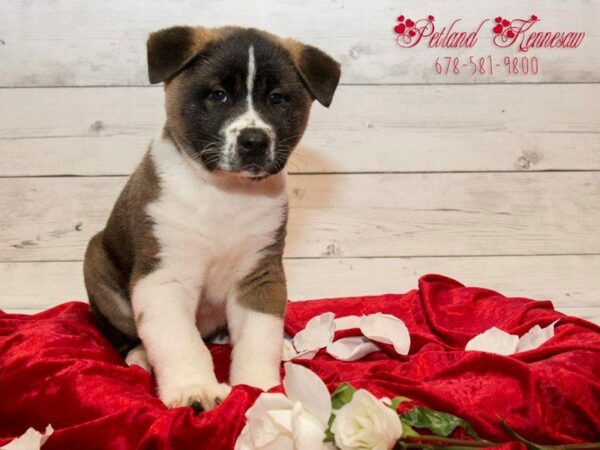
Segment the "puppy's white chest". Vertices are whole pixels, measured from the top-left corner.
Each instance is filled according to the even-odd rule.
[[[200,289],[199,296],[213,304],[223,303],[234,286],[256,267],[262,256],[262,250],[275,242],[280,228],[284,223],[287,205],[285,184],[266,191],[250,183],[245,189],[238,186],[231,188],[202,182],[179,156],[154,150],[153,155],[161,181],[160,197],[148,206],[147,212],[154,221],[154,233],[160,248],[160,268],[170,273],[191,290]]]

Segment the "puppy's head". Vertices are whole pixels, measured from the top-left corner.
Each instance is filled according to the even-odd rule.
[[[151,34],[147,42],[149,77],[151,83],[165,82],[167,118],[167,128],[181,149],[196,162],[210,171],[220,171],[251,178],[259,178],[274,174],[283,169],[288,158],[304,132],[313,99],[329,107],[340,76],[340,68],[337,62],[318,49],[290,39],[282,39],[263,31],[233,27],[214,28],[190,27],[172,27]]]

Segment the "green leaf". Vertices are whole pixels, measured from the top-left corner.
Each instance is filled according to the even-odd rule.
[[[401,421],[402,429],[402,436],[403,438],[408,437],[416,437],[420,436],[412,427],[404,422]]]
[[[343,382],[337,388],[332,395],[332,409],[339,409],[343,406],[351,401],[353,396],[357,389],[345,382]]]
[[[427,408],[419,406],[415,406],[407,412],[400,415],[401,421],[413,427],[427,429],[439,436],[447,437],[458,427],[463,428],[472,438],[479,439],[479,437],[470,424],[464,420],[454,415],[437,411]]]
[[[401,396],[395,396],[391,401],[390,408],[395,411],[397,410],[400,404],[408,401],[412,401],[409,398]]]

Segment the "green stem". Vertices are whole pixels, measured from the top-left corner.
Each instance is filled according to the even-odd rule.
[[[403,439],[413,440],[418,441],[428,441],[445,443],[452,444],[457,444],[461,446],[470,447],[484,447],[497,444],[486,440],[472,441],[468,441],[450,438],[445,437],[425,435],[417,436],[404,437]]]
[[[544,445],[543,447],[548,449],[559,450],[567,450],[571,449],[575,450],[584,449],[600,449],[600,441],[595,443],[581,444],[574,444],[552,445]]]
[[[548,445],[536,444],[526,439],[514,430],[502,419],[500,419],[501,424],[510,435],[520,441],[523,442],[528,449],[539,450],[567,450],[571,449],[575,450],[592,448],[593,449],[595,448],[600,449],[600,442],[591,443],[585,444],[570,444]]]
[[[396,448],[400,450],[419,449],[432,449],[455,450],[472,450],[473,448],[482,447],[496,444],[490,443],[483,445],[453,445],[449,446],[443,445],[425,444],[421,444],[406,442],[399,442]],[[552,445],[539,446],[545,450],[568,450],[591,449],[600,449],[600,443],[591,443],[587,444],[574,444]],[[438,442],[442,442],[451,443],[452,439],[446,440],[441,440],[437,439]],[[462,441],[463,443],[469,441]]]
[[[421,444],[401,442],[396,446],[396,449],[402,449],[400,450],[409,449],[432,449],[455,450],[471,450],[474,448],[471,446],[447,446],[443,445],[439,446],[430,444]]]

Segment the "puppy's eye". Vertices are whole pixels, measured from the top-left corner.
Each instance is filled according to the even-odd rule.
[[[278,92],[272,92],[269,97],[269,102],[272,104],[280,104],[283,102],[284,98],[282,94]]]
[[[209,98],[214,101],[216,102],[223,103],[227,102],[229,98],[227,93],[225,90],[221,89],[215,89],[209,94]]]

